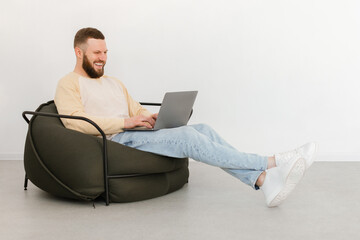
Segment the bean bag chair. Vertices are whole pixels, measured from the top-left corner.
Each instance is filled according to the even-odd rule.
[[[91,201],[104,196],[107,205],[111,202],[130,202],[143,200],[161,196],[180,189],[189,180],[188,158],[172,158],[141,151],[98,137],[85,134],[80,132],[65,128],[60,119],[58,114],[54,102],[50,101],[41,105],[35,112],[24,112],[23,116],[28,122],[28,131],[25,144],[24,157],[24,165],[26,174],[25,183],[25,190],[28,179],[39,188],[54,195],[61,197]],[[29,114],[33,115],[30,121],[25,116]]]

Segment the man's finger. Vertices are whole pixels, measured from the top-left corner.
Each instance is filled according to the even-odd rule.
[[[147,120],[148,123],[153,127],[155,123],[154,119],[152,117],[148,117]]]
[[[149,122],[143,122],[143,126],[147,127],[148,128],[153,128],[152,124],[151,126]]]
[[[157,120],[158,114],[159,113],[156,113],[152,115],[152,118],[156,120]]]
[[[154,126],[155,122],[152,117],[149,117],[143,116],[140,121],[142,127],[143,126],[147,126],[145,127],[152,128]]]

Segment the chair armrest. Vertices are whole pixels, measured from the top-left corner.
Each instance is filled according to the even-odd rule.
[[[106,139],[106,136],[104,132],[96,123],[89,119],[85,117],[78,116],[66,115],[50,113],[38,112],[28,111],[24,111],[22,114],[23,117],[26,122],[29,123],[30,121],[26,116],[27,114],[37,116],[51,117],[60,118],[66,118],[71,119],[82,120],[87,122],[94,126],[99,132],[102,136],[102,137]]]
[[[157,106],[161,106],[161,103],[157,103],[143,102],[138,102],[142,105]]]

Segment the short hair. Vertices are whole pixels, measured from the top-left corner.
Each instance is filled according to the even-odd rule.
[[[78,31],[75,36],[74,41],[74,48],[86,43],[89,38],[100,39],[104,40],[105,38],[105,37],[99,30],[94,28],[89,27],[87,28],[83,28]]]

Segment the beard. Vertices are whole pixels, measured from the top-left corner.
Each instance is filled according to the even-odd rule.
[[[104,74],[104,68],[105,64],[103,61],[104,64],[102,68],[103,69],[98,70],[98,71],[94,69],[93,65],[90,62],[87,56],[85,54],[84,57],[82,67],[87,74],[90,78],[99,78],[103,76]]]

